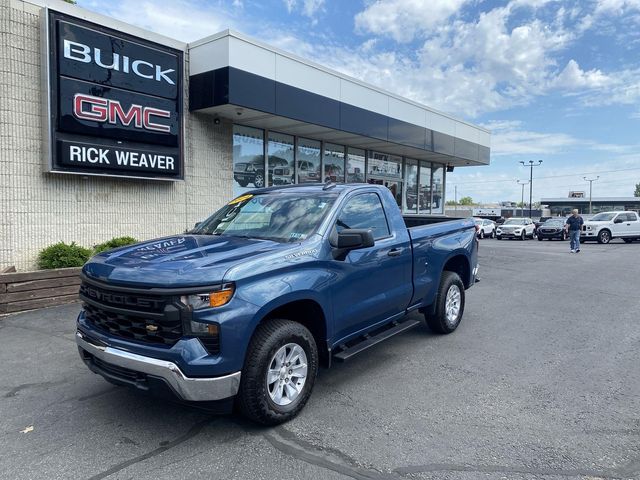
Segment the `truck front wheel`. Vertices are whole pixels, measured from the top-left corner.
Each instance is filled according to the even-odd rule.
[[[318,355],[316,343],[310,331],[299,323],[282,319],[274,319],[259,325],[250,343],[241,377],[240,387],[237,400],[238,406],[243,415],[254,421],[269,425],[278,424],[287,421],[296,416],[306,403],[311,393],[318,369]]]
[[[431,314],[425,314],[425,318],[428,326],[434,333],[449,334],[456,330],[462,318],[464,309],[465,299],[465,294],[464,285],[457,273],[449,271],[443,271],[439,288],[436,297],[435,313]]]

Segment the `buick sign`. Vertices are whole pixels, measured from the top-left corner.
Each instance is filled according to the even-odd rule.
[[[48,40],[44,59],[49,70],[45,80],[49,100],[48,115],[50,171],[92,175],[111,175],[158,179],[181,179],[183,174],[182,116],[183,102],[183,52],[73,17],[45,9],[43,37]]]

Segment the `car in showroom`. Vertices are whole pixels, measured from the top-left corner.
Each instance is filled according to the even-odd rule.
[[[503,224],[498,226],[496,230],[496,239],[500,240],[504,238],[524,240],[528,238],[535,238],[535,225],[531,218],[525,217],[513,217],[506,220]]]
[[[475,226],[476,224],[477,234],[478,238],[482,239],[486,237],[495,238],[496,226],[491,220],[480,218],[474,218]]]
[[[566,220],[565,218],[550,218],[536,228],[536,235],[539,241],[546,239],[550,240],[557,239],[564,241],[568,238],[568,235],[565,228]]]
[[[604,244],[608,244],[613,238],[622,238],[627,244],[640,239],[640,220],[637,213],[633,211],[614,211],[610,212],[601,212],[595,215],[590,219],[584,222],[580,236],[581,241],[595,240],[599,243]]]

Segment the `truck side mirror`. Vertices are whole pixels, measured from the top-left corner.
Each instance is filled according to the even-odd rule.
[[[623,223],[623,219],[619,218],[616,218],[614,221],[615,224]]]
[[[331,245],[339,249],[351,250],[356,249],[371,247],[375,245],[373,234],[371,229],[344,229],[336,234],[331,240]]]

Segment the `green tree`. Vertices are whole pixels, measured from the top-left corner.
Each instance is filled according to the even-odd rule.
[[[473,203],[474,203],[472,198],[468,196],[467,196],[460,198],[459,204],[462,205],[468,206],[469,205],[473,205]]]
[[[446,200],[446,205],[449,206],[453,206],[457,205],[457,204],[455,200],[448,200],[447,202]]]
[[[637,183],[635,187],[634,197],[640,197],[640,183]]]

